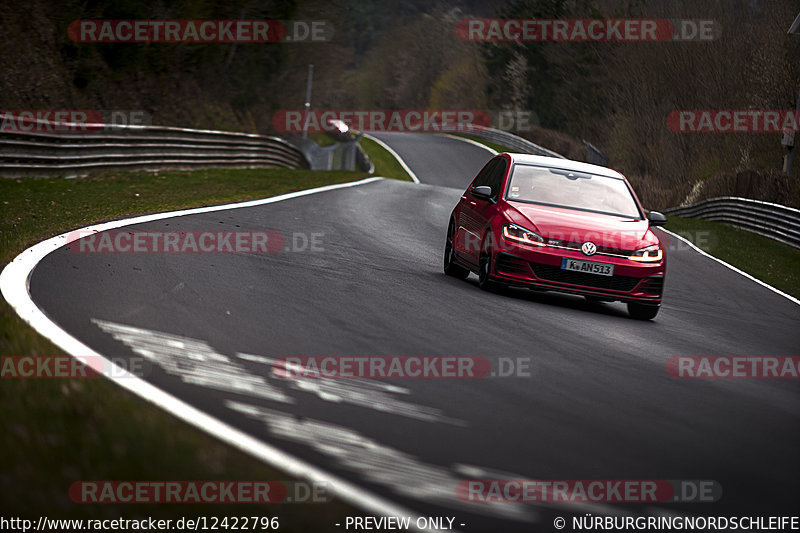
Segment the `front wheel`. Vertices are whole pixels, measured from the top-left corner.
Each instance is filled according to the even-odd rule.
[[[660,309],[659,305],[644,304],[633,302],[629,302],[627,305],[628,312],[631,317],[638,320],[650,320],[656,317]]]
[[[490,253],[486,252],[480,255],[479,262],[479,271],[478,275],[479,281],[479,286],[482,290],[493,291],[497,291],[499,287],[498,283],[491,279],[490,273],[491,269],[491,257]]]
[[[455,253],[452,244],[452,240],[454,232],[454,224],[451,222],[448,229],[444,253],[444,273],[449,276],[455,277],[462,280],[467,278],[469,274],[469,270],[455,263]]]

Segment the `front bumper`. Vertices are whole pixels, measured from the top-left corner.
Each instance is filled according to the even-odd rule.
[[[665,260],[655,263],[638,263],[626,258],[603,256],[585,256],[579,252],[543,247],[539,249],[507,245],[506,250],[497,252],[493,258],[491,277],[497,281],[513,286],[521,286],[539,290],[556,291],[595,297],[616,301],[646,303],[653,305],[661,304],[666,266]],[[566,258],[614,264],[614,276],[602,276],[588,273],[568,271],[561,268],[562,259]]]

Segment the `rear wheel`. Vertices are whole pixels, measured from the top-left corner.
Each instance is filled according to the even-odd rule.
[[[650,320],[656,317],[660,309],[659,305],[644,304],[633,302],[627,303],[627,308],[630,316],[635,319],[642,320]]]
[[[452,241],[455,229],[453,221],[451,221],[448,228],[444,254],[444,274],[464,280],[469,276],[469,270],[459,265],[455,261],[455,253],[452,245]]]

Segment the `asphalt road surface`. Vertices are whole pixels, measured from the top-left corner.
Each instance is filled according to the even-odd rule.
[[[417,174],[423,184],[386,180],[304,196],[267,205],[166,219],[131,227],[140,231],[273,230],[285,235],[289,250],[268,254],[80,254],[63,248],[44,258],[29,280],[33,300],[60,326],[97,351],[112,356],[147,358],[152,364],[147,380],[239,429],[420,514],[455,517],[454,528],[463,531],[553,531],[553,517],[586,514],[785,514],[796,511],[800,493],[800,398],[797,380],[692,380],[669,377],[665,364],[671,356],[798,356],[800,307],[680,243],[672,242],[663,309],[654,322],[632,321],[621,304],[587,305],[581,297],[516,290],[494,295],[479,290],[474,276],[463,282],[443,275],[441,262],[447,219],[463,189],[491,154],[450,137],[416,134],[381,134]],[[713,480],[723,493],[717,503],[654,504],[490,503],[462,501],[455,491],[460,479]],[[495,369],[514,361],[520,376],[472,379],[320,380],[278,378],[271,373],[276,357],[295,356],[476,356],[488,358]]]

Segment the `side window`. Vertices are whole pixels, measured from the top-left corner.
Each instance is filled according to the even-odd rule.
[[[491,186],[490,181],[493,173],[493,169],[496,167],[496,160],[490,160],[479,173],[470,187],[474,187],[486,185]],[[494,187],[493,190],[494,193]]]
[[[492,198],[496,201],[499,197],[501,193],[502,184],[507,166],[506,160],[502,158],[498,158],[493,161],[493,167],[490,172],[487,185],[491,186],[492,192]]]

